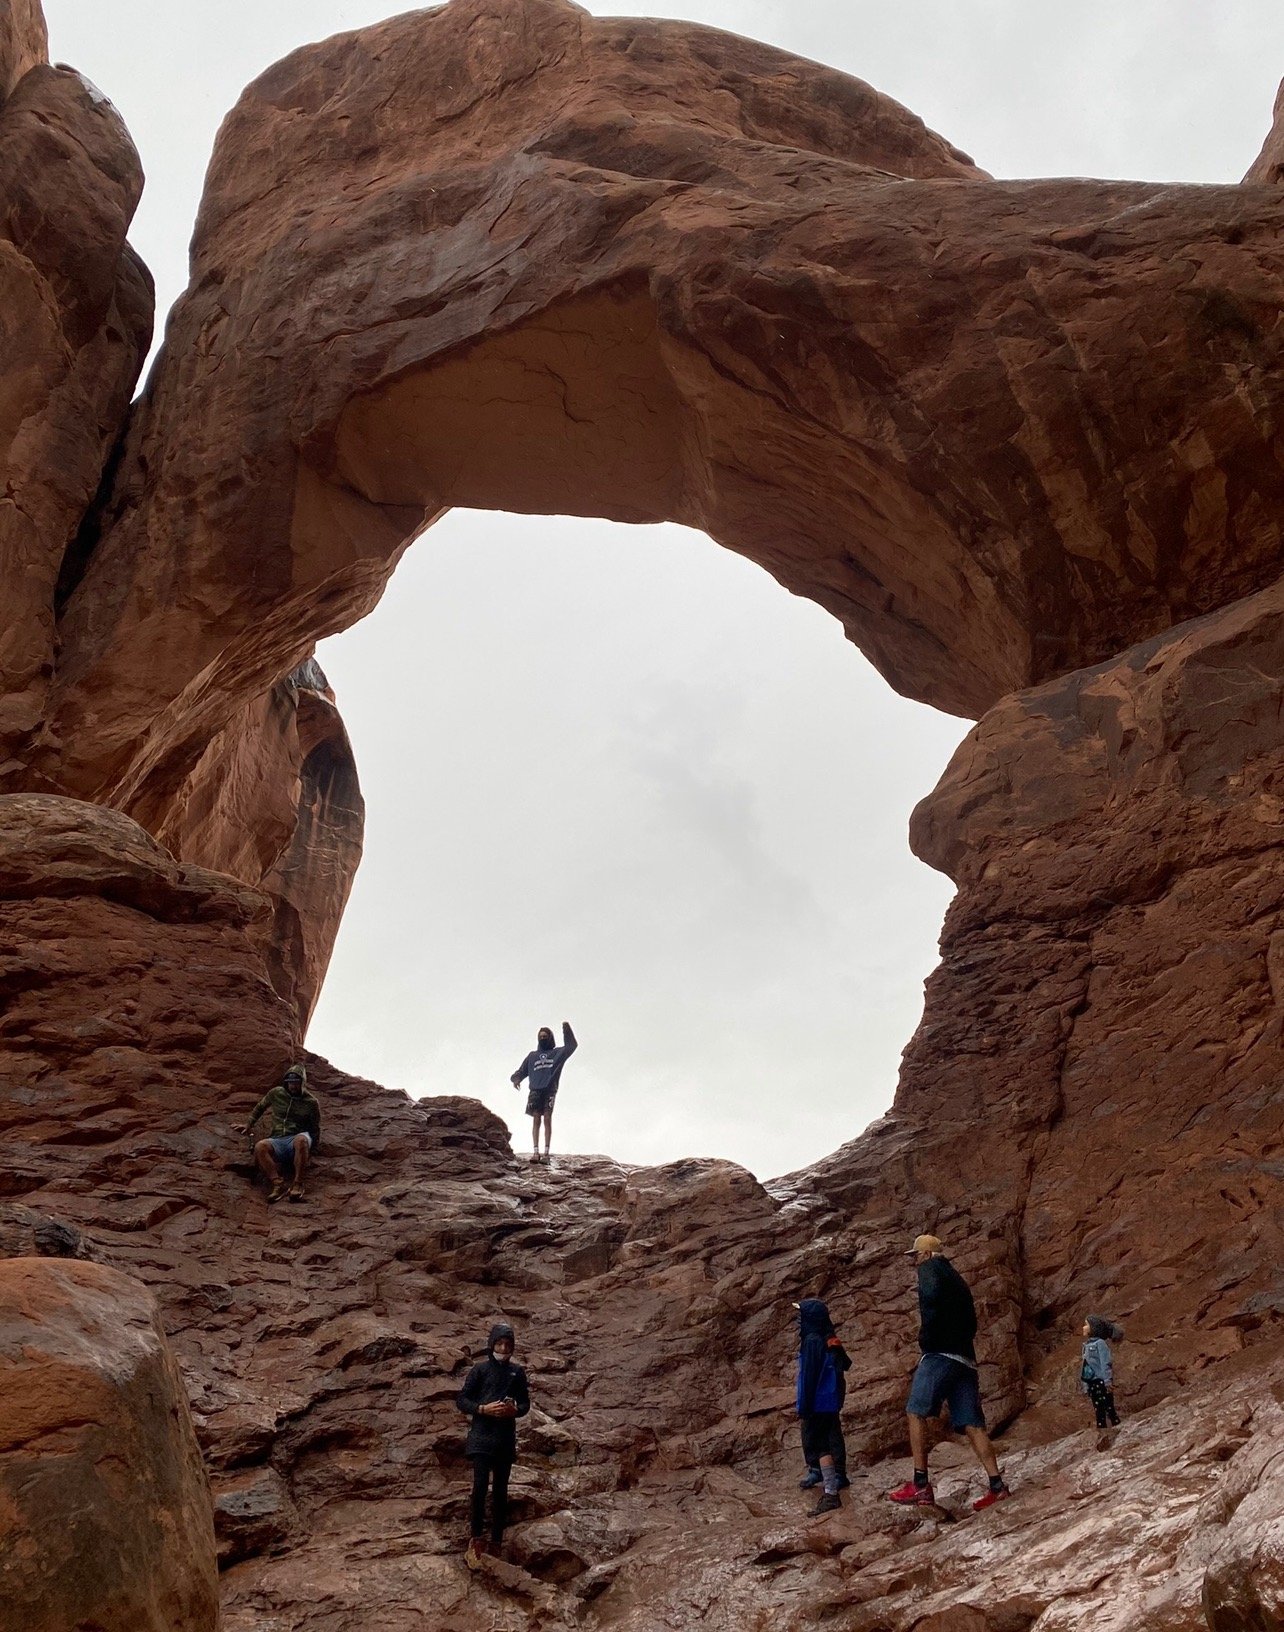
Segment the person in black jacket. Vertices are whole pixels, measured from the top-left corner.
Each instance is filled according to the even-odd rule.
[[[932,1505],[936,1501],[929,1478],[926,1419],[938,1416],[948,1406],[951,1428],[964,1433],[989,1477],[989,1491],[971,1505],[978,1512],[1009,1496],[986,1427],[980,1398],[974,1342],[977,1322],[973,1298],[964,1279],[944,1255],[943,1243],[934,1235],[918,1235],[908,1254],[916,1259],[920,1316],[919,1345],[921,1353],[906,1406],[914,1471],[912,1480],[888,1494],[891,1500],[903,1505]]]
[[[563,1021],[563,1044],[556,1048],[552,1030],[545,1026],[538,1029],[536,1050],[528,1054],[510,1080],[515,1088],[519,1088],[523,1079],[529,1078],[529,1089],[525,1112],[532,1117],[533,1145],[532,1162],[540,1162],[539,1139],[541,1119],[544,1127],[544,1162],[549,1163],[552,1120],[555,1100],[563,1067],[578,1045],[569,1022]]]
[[[514,1328],[503,1322],[491,1327],[487,1345],[487,1359],[472,1367],[457,1398],[458,1409],[471,1419],[464,1450],[474,1467],[470,1517],[470,1537],[465,1556],[466,1564],[475,1569],[487,1547],[484,1538],[487,1489],[491,1489],[491,1541],[494,1552],[501,1546],[507,1515],[508,1480],[516,1454],[516,1419],[529,1413],[530,1401],[525,1369],[511,1361],[515,1345]]]

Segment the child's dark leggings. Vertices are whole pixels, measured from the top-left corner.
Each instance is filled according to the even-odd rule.
[[[470,1534],[474,1537],[483,1536],[485,1529],[485,1509],[488,1484],[492,1484],[491,1495],[491,1539],[497,1545],[501,1542],[507,1518],[508,1486],[512,1462],[475,1454],[471,1459],[473,1464],[473,1481],[470,1517]]]
[[[1112,1390],[1102,1379],[1090,1379],[1086,1384],[1089,1398],[1095,1409],[1097,1428],[1106,1428],[1108,1420],[1111,1425],[1118,1425],[1120,1420],[1117,1413]]]

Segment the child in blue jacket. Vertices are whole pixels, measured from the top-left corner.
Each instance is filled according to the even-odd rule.
[[[845,1374],[852,1364],[837,1335],[825,1303],[818,1299],[804,1299],[798,1304],[800,1333],[796,1403],[800,1421],[804,1456],[809,1466],[818,1464],[824,1491],[811,1513],[814,1517],[840,1508],[840,1480],[846,1457],[840,1415],[845,1396]]]
[[[1108,1423],[1116,1427],[1120,1422],[1113,1395],[1113,1365],[1109,1340],[1119,1341],[1123,1336],[1122,1329],[1104,1317],[1088,1314],[1082,1327],[1083,1344],[1080,1378],[1081,1387],[1088,1396],[1095,1410],[1097,1429],[1105,1429]]]

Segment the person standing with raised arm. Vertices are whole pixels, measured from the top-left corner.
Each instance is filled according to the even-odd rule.
[[[552,1028],[540,1027],[537,1036],[537,1049],[528,1054],[510,1080],[515,1088],[519,1088],[523,1079],[530,1079],[525,1113],[532,1117],[533,1150],[531,1162],[540,1162],[539,1139],[541,1120],[544,1128],[544,1163],[550,1160],[552,1118],[555,1100],[563,1067],[578,1045],[569,1022],[562,1024],[563,1042],[561,1047],[555,1046]]]

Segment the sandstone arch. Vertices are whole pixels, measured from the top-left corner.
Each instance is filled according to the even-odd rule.
[[[1280,380],[1273,320],[1284,204],[1275,189],[993,182],[905,110],[848,77],[711,30],[590,18],[567,0],[512,0],[501,16],[476,0],[455,1],[295,53],[251,86],[221,132],[193,247],[193,279],[130,440],[94,552],[64,611],[49,746],[37,761],[48,785],[115,802],[156,827],[211,735],[304,656],[312,641],[362,615],[414,533],[448,502],[693,522],[828,607],[900,690],[962,714],[1257,586],[1276,570]]]
[[[539,1424],[539,1516],[523,1537],[528,1600],[488,1598],[498,1626],[648,1621],[879,1625],[1145,1624],[1278,1620],[1280,1151],[1284,1146],[1284,605],[1278,578],[1278,128],[1244,189],[994,182],[867,87],[764,49],[679,25],[594,22],[563,0],[451,4],[297,53],[254,85],[224,130],[172,341],[89,523],[68,537],[108,449],[144,330],[143,280],[122,242],[136,168],[126,137],[83,82],[44,67],[35,5],[0,9],[0,162],[21,156],[21,128],[113,176],[79,265],[41,209],[0,213],[0,273],[44,314],[56,392],[5,399],[37,445],[67,452],[65,489],[44,495],[10,445],[5,580],[22,582],[0,637],[8,702],[0,820],[0,1053],[6,1190],[24,1198],[22,1228],[93,1243],[155,1286],[199,1404],[236,1627],[436,1613],[442,1626],[477,1624],[475,1589],[451,1555],[451,1369],[465,1357],[483,1300],[519,1304],[542,1342],[553,1423]],[[294,1048],[301,1004],[290,912],[332,920],[357,829],[351,759],[322,677],[301,660],[316,635],[360,615],[432,508],[479,490],[510,504],[676,506],[829,606],[906,691],[985,715],[914,820],[915,846],[960,883],[893,1113],[823,1163],[765,1187],[724,1163],[635,1171],[593,1156],[542,1195],[513,1167],[503,1127],[475,1104],[440,1098],[426,1110],[314,1061],[338,1138],[316,1238],[281,1253],[277,1218],[228,1178],[224,1123]],[[1093,1463],[1036,1414],[1011,1452],[1039,1501],[1013,1504],[983,1544],[906,1539],[873,1496],[838,1556],[736,1470],[784,1478],[786,1303],[801,1287],[842,1294],[861,1338],[861,1450],[876,1458],[896,1443],[911,1332],[902,1244],[926,1222],[948,1234],[986,1309],[988,1403],[1006,1418],[1034,1394],[1054,1415],[1073,1360],[1073,1320],[1106,1294],[1145,1359],[1139,1408],[1181,1389],[1116,1460]],[[645,461],[619,456],[620,405],[662,407]],[[282,957],[268,980],[262,891],[191,863],[202,856],[274,889]],[[1089,1490],[1139,1527],[1084,1525]],[[673,1524],[637,1518],[647,1478]]]

